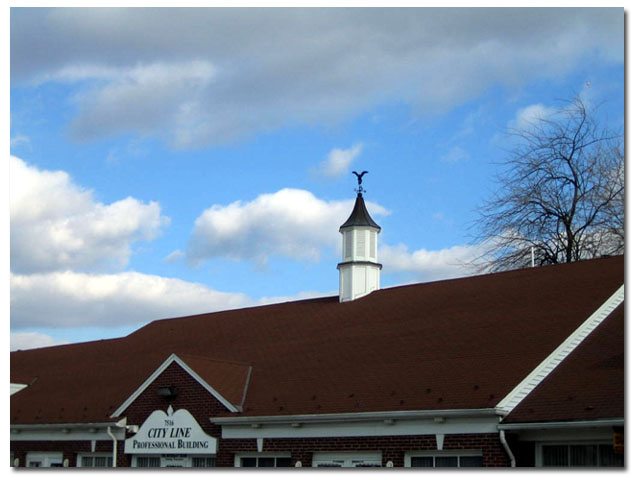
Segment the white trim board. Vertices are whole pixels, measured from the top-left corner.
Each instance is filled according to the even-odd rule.
[[[498,415],[491,417],[486,416],[470,417],[452,417],[439,422],[429,418],[419,419],[409,419],[386,422],[382,420],[340,421],[332,421],[324,423],[262,424],[247,425],[243,424],[222,424],[221,439],[277,438],[318,438],[341,437],[364,437],[422,435],[437,435],[479,433],[498,433],[497,427],[499,420]]]
[[[154,381],[174,362],[177,364],[204,388],[230,411],[238,414],[241,410],[226,399],[203,379],[175,354],[171,354],[132,394],[121,406],[116,409],[111,418],[119,417],[151,384]]]
[[[611,314],[624,300],[624,283],[591,315],[545,359],[507,395],[497,404],[496,409],[504,415],[508,414],[521,402],[568,356],[581,344],[583,340]]]

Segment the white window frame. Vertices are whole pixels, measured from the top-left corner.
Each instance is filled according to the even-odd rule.
[[[557,468],[601,468],[600,447],[602,445],[612,446],[610,442],[603,440],[569,440],[567,441],[550,441],[536,442],[535,449],[535,463],[536,467]],[[543,453],[542,451],[544,446],[568,446],[568,456],[569,454],[571,446],[595,446],[597,454],[596,465],[594,466],[574,466],[570,465],[564,466],[554,466],[556,465],[546,466],[543,463]],[[569,456],[568,461],[569,463],[570,458]]]
[[[157,467],[143,467],[138,465],[138,460],[142,458],[157,458],[160,462],[160,466],[159,464],[160,467],[162,462],[161,457],[161,455],[157,454],[143,454],[139,455],[133,455],[132,458],[131,466],[134,468],[159,468]]]
[[[291,459],[291,452],[240,452],[235,454],[234,463],[234,467],[242,467],[242,458],[273,458],[275,459],[280,458],[286,458]],[[258,467],[256,461],[256,467],[243,467],[246,468],[272,468],[270,467]],[[276,462],[274,461],[274,468],[276,468]]]
[[[52,467],[52,464],[61,464],[58,466],[62,467],[64,463],[63,456],[63,452],[27,452],[26,457],[25,466],[28,467],[31,462],[36,462],[38,461],[42,463],[37,467],[30,467],[33,468],[43,468]]]
[[[188,468],[193,468],[193,458],[213,458],[215,462],[217,457],[215,454],[142,454],[138,455],[133,455],[132,460],[132,467],[141,468],[166,468],[168,462],[172,462],[171,458],[179,457],[184,459],[184,463],[183,467]],[[142,467],[138,466],[138,458],[155,458],[159,459],[159,467]],[[194,467],[197,468],[215,468],[213,467]]]
[[[320,451],[318,452],[313,452],[312,459],[312,467],[321,468],[344,467],[344,468],[357,467],[364,465],[368,465],[382,466],[382,451]]]
[[[113,454],[109,452],[85,452],[83,453],[78,453],[76,461],[76,467],[83,468],[107,468],[113,466]],[[94,458],[107,458],[106,463],[104,467],[86,466],[82,466],[82,460],[89,457]]]
[[[434,467],[412,467],[415,468],[442,468],[435,466],[435,457],[457,457],[457,466],[454,468],[460,468],[460,457],[483,457],[483,453],[482,450],[427,450],[423,451],[411,451],[405,452],[404,459],[404,466],[412,469],[411,462],[412,457],[434,457]]]
[[[215,468],[217,465],[217,456],[215,455],[198,454],[196,455],[190,455],[188,458],[189,467],[194,468]],[[193,460],[196,458],[200,459],[201,458],[205,459],[205,461],[209,459],[213,459],[214,461],[214,465],[210,467],[207,466],[203,467],[194,467],[193,462]]]

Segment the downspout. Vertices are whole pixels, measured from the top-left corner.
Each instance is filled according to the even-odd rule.
[[[499,434],[500,440],[502,444],[510,459],[511,467],[516,467],[516,461],[515,457],[508,444],[506,438],[505,431],[501,429],[500,431],[499,429]]]
[[[111,438],[113,442],[113,454],[112,467],[116,467],[117,465],[117,439],[111,430],[111,426],[108,426],[107,431],[107,433]]]

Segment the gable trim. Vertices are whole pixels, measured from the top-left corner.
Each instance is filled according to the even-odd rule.
[[[154,381],[174,362],[179,366],[221,403],[230,411],[234,413],[239,413],[242,407],[237,407],[227,400],[175,354],[171,354],[136,390],[132,394],[126,401],[111,414],[111,418],[119,417],[150,385]]]
[[[611,314],[624,300],[624,283],[591,315],[545,359],[507,395],[497,404],[496,409],[503,415],[507,415],[521,402],[568,356],[581,344],[583,340]]]

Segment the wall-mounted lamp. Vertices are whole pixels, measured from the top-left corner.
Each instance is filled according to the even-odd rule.
[[[159,387],[157,391],[158,395],[165,399],[169,400],[173,399],[177,397],[177,391],[176,387],[172,386],[162,386],[164,387]]]

